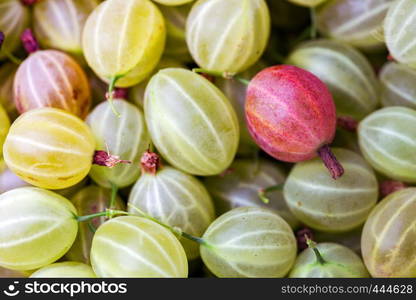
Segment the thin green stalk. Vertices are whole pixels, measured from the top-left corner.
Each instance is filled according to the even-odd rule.
[[[22,60],[18,58],[11,53],[7,52],[8,51],[3,50],[3,52],[9,60],[15,64],[20,65],[22,62]]]
[[[259,198],[265,203],[268,204],[270,201],[268,197],[267,198],[267,193],[269,193],[275,191],[280,191],[283,189],[284,185],[284,183],[283,183],[272,186],[268,187],[269,188],[260,189],[258,193]]]
[[[92,214],[83,216],[80,216],[74,215],[75,218],[78,222],[82,222],[89,221],[97,217],[101,217],[104,216],[108,218],[110,218],[116,215],[129,215],[129,213],[123,211],[117,210],[108,209],[104,211]]]
[[[202,73],[210,75],[216,77],[218,77],[226,79],[234,79],[246,85],[249,85],[250,81],[250,80],[243,78],[242,77],[235,74],[236,73],[222,72],[209,70],[201,68],[195,68],[191,70],[196,73]]]
[[[120,117],[121,116],[119,112],[116,109],[113,102],[113,92],[115,88],[116,82],[123,76],[115,76],[111,78],[110,81],[108,89],[108,100],[110,104],[110,106],[114,114],[118,117]]]
[[[326,264],[326,262],[322,256],[320,252],[317,248],[317,244],[313,241],[310,239],[305,235],[306,241],[307,244],[309,248],[311,248],[314,252],[316,256],[317,262],[317,263],[322,265]]]
[[[91,222],[88,222],[87,225],[89,229],[92,233],[95,233],[96,232],[96,228],[93,226]]]

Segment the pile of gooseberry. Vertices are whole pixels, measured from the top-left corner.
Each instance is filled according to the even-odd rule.
[[[0,277],[217,277],[297,278],[324,277],[416,277],[416,187],[416,98],[416,0],[0,0]]]

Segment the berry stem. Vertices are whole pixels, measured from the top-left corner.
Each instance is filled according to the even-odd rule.
[[[75,218],[78,222],[82,222],[89,221],[97,217],[101,217],[104,216],[108,218],[111,218],[117,215],[129,215],[129,213],[122,211],[118,210],[106,209],[105,211],[92,214],[83,216],[78,216],[76,215],[74,216]]]
[[[115,209],[116,200],[117,194],[119,188],[116,184],[112,183],[111,184],[111,196],[109,208],[110,210]]]
[[[173,233],[178,236],[181,236],[189,240],[196,242],[201,245],[207,246],[207,247],[211,248],[213,247],[202,238],[198,237],[197,237],[182,231],[181,229],[176,227],[172,227],[168,225],[149,215],[137,207],[133,205],[130,203],[128,203],[128,206],[134,209],[140,216],[150,220],[160,225],[169,230]]]
[[[87,225],[89,229],[92,233],[95,233],[96,232],[96,228],[93,226],[91,222],[88,222]]]
[[[347,116],[340,116],[338,117],[337,118],[337,123],[338,127],[339,127],[350,132],[356,132],[358,127],[358,121],[351,117]]]
[[[321,158],[324,164],[329,171],[333,179],[335,179],[335,180],[339,178],[343,175],[344,171],[344,169],[330,149],[328,145],[324,145],[318,150],[318,154]]]
[[[308,247],[307,241],[308,239],[313,240],[314,236],[314,232],[309,228],[308,227],[304,227],[296,231],[296,233],[295,233],[297,241],[298,249],[301,250],[307,249]]]
[[[196,73],[200,73],[207,74],[213,76],[222,78],[227,79],[234,79],[244,84],[245,85],[249,85],[250,81],[237,75],[234,73],[226,72],[214,71],[201,68],[195,68],[191,70]]]
[[[315,242],[308,238],[306,238],[306,242],[309,248],[311,248],[314,252],[316,256],[317,263],[324,265],[326,262],[323,258],[320,252],[317,248],[317,244]]]
[[[26,51],[26,52],[30,54],[35,52],[39,50],[40,48],[38,42],[35,37],[31,29],[30,28],[26,28],[21,35],[21,40]]]
[[[258,196],[264,203],[268,204],[270,201],[268,197],[267,198],[267,193],[269,193],[275,191],[280,191],[283,189],[284,185],[284,183],[279,184],[275,185],[265,188],[263,188],[258,191]]]
[[[120,158],[116,155],[112,155],[105,151],[101,150],[96,150],[93,157],[93,164],[94,164],[107,167],[112,168],[121,163],[130,164],[131,162],[132,161],[118,159]]]
[[[118,117],[120,117],[121,116],[119,112],[116,109],[113,102],[114,95],[114,91],[116,83],[122,76],[113,76],[110,80],[109,86],[108,87],[108,91],[106,95],[106,97],[110,104],[110,106],[114,114]]]
[[[141,169],[143,173],[155,175],[160,168],[161,168],[161,164],[159,155],[153,152],[149,149],[143,153],[140,163],[141,165]]]

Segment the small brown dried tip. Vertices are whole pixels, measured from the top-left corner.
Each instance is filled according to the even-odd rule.
[[[113,92],[112,91],[113,97],[113,99],[127,99],[128,95],[128,89],[124,88],[115,88]],[[108,91],[105,95],[106,99],[109,99],[109,94]]]
[[[408,187],[406,184],[400,181],[388,180],[384,180],[386,181],[381,182],[379,188],[381,197],[383,198],[397,191]]]
[[[313,231],[309,228],[308,227],[304,227],[300,229],[295,233],[297,241],[298,248],[299,250],[303,250],[308,248],[307,240],[314,240],[314,235]]]
[[[344,173],[344,169],[330,149],[328,145],[324,145],[318,150],[318,154],[321,158],[324,164],[329,171],[333,179],[337,179],[341,177]]]
[[[94,152],[93,163],[94,164],[101,166],[112,168],[121,163],[131,164],[131,161],[125,160],[121,160],[120,161],[119,156],[109,154],[106,151],[98,150]]]
[[[159,155],[149,150],[148,150],[142,155],[141,160],[141,168],[143,173],[145,173],[155,175],[160,168],[161,167],[161,163]]]
[[[356,132],[358,127],[358,120],[357,122],[354,118],[347,116],[339,116],[337,119],[337,126],[339,126],[341,128],[351,132]]]
[[[1,50],[3,42],[4,42],[5,37],[4,33],[0,31],[0,50]]]
[[[35,52],[39,50],[39,45],[31,29],[30,30],[29,28],[24,30],[21,36],[21,40],[25,49],[29,54]]]

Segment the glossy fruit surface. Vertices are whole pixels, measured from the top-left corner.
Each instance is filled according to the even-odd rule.
[[[5,58],[10,54],[14,52],[20,45],[20,36],[25,28],[27,28],[30,24],[31,17],[30,16],[30,9],[24,5],[22,3],[20,0],[2,0],[0,3],[0,26],[1,30],[5,35],[6,37],[0,51],[0,58],[1,60]]]
[[[286,174],[282,167],[272,162],[262,159],[256,162],[251,159],[236,159],[226,172],[220,175],[208,177],[203,181],[215,201],[216,215],[220,215],[232,209],[243,206],[247,207],[258,206],[275,210],[282,217],[293,227],[296,227],[299,223],[290,211],[286,204],[281,190],[270,191],[266,195],[270,202],[266,204],[260,199],[259,192],[263,189],[283,184],[286,178]]]
[[[194,175],[215,175],[221,173],[231,164],[237,150],[239,139],[239,127],[237,117],[229,101],[220,90],[205,78],[188,70],[176,68],[169,68],[160,71],[153,76],[146,89],[144,108],[147,126],[153,142],[163,157],[172,165],[178,169]]]
[[[407,188],[391,194],[382,200],[371,213],[365,224],[362,235],[362,254],[366,265],[370,273],[374,277],[416,277],[415,250],[414,246],[416,239],[414,225],[416,206],[416,188]]]
[[[0,265],[6,268],[18,270],[30,270],[39,268],[52,263],[64,255],[66,251],[70,248],[76,236],[78,228],[78,224],[74,217],[76,211],[73,205],[65,198],[55,193],[42,189],[30,187],[24,187],[9,191],[0,195],[0,215],[1,219],[0,228]]]
[[[140,169],[139,164],[141,156],[149,146],[151,142],[149,136],[142,111],[132,104],[124,100],[120,99],[114,101],[114,105],[117,111],[123,116],[119,117],[114,114],[108,101],[99,104],[88,116],[86,122],[90,127],[95,138],[96,144],[96,150],[107,149],[111,153],[119,156],[132,162],[129,164],[120,164],[112,168],[95,165],[91,168],[90,175],[97,184],[104,187],[109,188],[114,184],[121,188],[130,185],[136,181],[140,175]]]
[[[62,109],[83,118],[87,115],[91,102],[90,90],[85,72],[84,72],[76,61],[68,55],[62,52],[53,50],[44,50],[32,53],[19,67],[16,73],[14,81],[14,99],[17,110],[21,113],[37,108],[46,107],[52,107]]]
[[[1,156],[3,151],[2,150],[3,145],[9,130],[10,126],[10,121],[6,112],[0,103],[0,158]]]
[[[389,8],[394,0],[368,0],[364,1],[358,0],[330,0],[317,10],[317,23],[318,29],[324,36],[344,42],[356,47],[366,50],[372,50],[382,47],[384,43],[383,28],[383,23]]]
[[[4,159],[10,170],[27,182],[38,187],[53,189],[61,189],[74,185],[83,179],[88,173],[91,167],[95,146],[95,141],[90,129],[82,120],[64,111],[53,108],[43,108],[32,110],[20,116],[11,127],[3,148],[4,152]]]
[[[298,5],[300,5],[308,7],[315,7],[327,1],[328,0],[288,0],[288,1]]]
[[[96,276],[90,266],[83,263],[67,261],[65,262],[60,262],[51,264],[40,269],[31,274],[30,278],[95,278]]]
[[[161,4],[168,6],[173,6],[182,5],[194,1],[192,0],[152,0],[154,1]]]
[[[385,41],[391,56],[400,63],[407,65],[413,68],[416,68],[416,44],[414,41],[414,34],[416,30],[416,18],[415,14],[416,8],[416,3],[411,0],[398,0],[393,2],[393,3],[389,9],[384,23]]]
[[[338,116],[342,115],[351,116],[357,120],[361,119],[376,109],[379,101],[379,85],[372,67],[364,55],[350,46],[336,41],[326,40],[321,40],[309,41],[302,44],[293,51],[289,56],[287,60],[287,64],[292,64],[311,72],[322,80],[328,87],[335,101]]]
[[[277,159],[290,162],[296,162],[310,159],[316,156],[318,150],[322,145],[331,143],[334,136],[336,123],[335,106],[330,93],[324,83],[311,73],[298,67],[286,65],[282,65],[267,68],[256,75],[251,81],[248,87],[245,111],[249,131],[258,145],[270,155]]]
[[[82,54],[82,50],[81,39],[83,27],[88,16],[98,4],[98,0],[42,0],[35,4],[33,9],[34,18],[33,23],[36,36],[43,48],[53,48],[67,52],[78,56]]]
[[[0,103],[6,111],[10,118],[13,120],[17,117],[18,113],[13,99],[13,83],[15,74],[17,70],[17,65],[13,63],[6,63],[0,66]]]
[[[156,5],[148,0],[110,0],[101,3],[89,16],[84,27],[82,44],[87,63],[102,80],[108,82],[115,77],[121,77],[117,82],[117,86],[122,87],[132,86],[145,79],[158,63],[164,48],[165,34],[165,27],[163,17]]]
[[[382,90],[381,97],[382,106],[403,106],[416,109],[416,70],[413,69],[405,65],[393,62],[388,62],[382,69],[379,76],[380,78]]]
[[[110,207],[111,197],[111,190],[102,188],[94,185],[89,185],[79,191],[72,197],[70,199],[80,216],[84,216],[105,211],[106,209]],[[86,264],[90,264],[90,253],[92,241],[94,234],[90,227],[91,225],[95,229],[97,228],[106,221],[106,217],[98,217],[90,221],[90,225],[88,222],[83,222],[79,223],[79,228],[77,236],[70,250],[66,253],[65,257],[72,261],[82,262]],[[125,205],[121,198],[117,196],[114,209],[121,210],[125,210]]]
[[[194,4],[190,13],[187,19],[186,32],[186,36],[187,44],[193,58],[200,67],[213,71],[237,73],[243,71],[255,63],[260,57],[265,49],[270,33],[270,18],[267,3],[263,0],[199,0]]]
[[[416,149],[415,138],[416,140],[416,134],[413,129],[416,125],[416,111],[403,107],[387,107],[379,110],[371,114],[359,124],[358,132],[360,148],[365,158],[371,165],[374,169],[392,179],[412,182],[416,182],[416,158],[413,154]]]
[[[317,261],[317,257],[313,249],[309,248],[303,251],[297,258],[294,266],[289,275],[290,278],[363,278],[370,277],[363,262],[359,256],[347,247],[334,243],[320,243],[316,245],[316,247],[320,253],[325,262],[321,263]]]
[[[267,209],[256,207],[242,207],[231,210],[218,218],[212,223],[202,237],[208,244],[201,246],[201,256],[206,266],[218,277],[284,277],[291,268],[295,260],[297,251],[296,240],[292,230],[288,224],[277,214]]]
[[[187,233],[196,236],[201,236],[215,217],[214,208],[210,195],[204,186],[194,177],[170,167],[161,167],[155,174],[143,173],[132,189],[129,198],[129,213],[137,214],[136,207],[153,217],[170,226],[178,228]],[[199,257],[199,248],[198,244],[184,238],[180,239],[189,260]]]
[[[317,232],[319,231],[314,232],[314,239],[318,243],[334,243],[342,245],[352,250],[359,255],[361,255],[361,245],[362,225],[360,227],[354,230],[343,233],[323,232]]]
[[[94,236],[91,251],[91,262],[94,270],[98,277],[187,277],[188,273],[188,265],[185,252],[181,244],[172,232],[152,221],[140,217],[130,216],[125,216],[112,219],[100,226]]]
[[[357,154],[351,151],[339,148],[335,148],[334,153],[345,168],[345,172],[343,176],[336,180],[332,179],[318,158],[308,161],[296,164],[289,175],[285,183],[284,190],[284,197],[290,209],[297,219],[301,220],[305,224],[313,229],[330,232],[338,232],[347,231],[355,228],[364,223],[371,210],[375,205],[378,199],[378,183],[375,175],[370,166]]]

